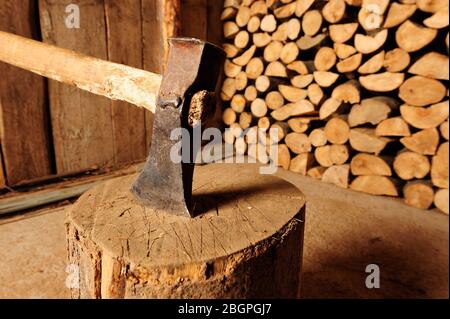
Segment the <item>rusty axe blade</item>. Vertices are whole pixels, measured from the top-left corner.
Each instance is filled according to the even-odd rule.
[[[170,45],[168,61],[159,92],[154,120],[153,133],[150,154],[143,170],[133,185],[131,190],[139,202],[156,210],[183,216],[193,217],[191,204],[194,161],[199,150],[199,144],[194,141],[193,131],[209,116],[214,115],[216,106],[215,99],[216,93],[220,87],[220,81],[225,55],[221,49],[209,43],[194,39],[186,38],[176,38],[170,40]],[[171,156],[179,147],[181,142],[183,154],[189,154],[188,158],[183,157],[181,163]],[[187,133],[181,136],[181,140],[173,138],[177,130]]]

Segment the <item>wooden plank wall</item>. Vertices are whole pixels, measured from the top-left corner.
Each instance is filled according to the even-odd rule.
[[[4,164],[6,183],[11,186],[23,180],[33,179],[53,174],[63,174],[90,169],[95,166],[102,167],[106,166],[117,167],[123,164],[143,160],[148,154],[151,137],[153,118],[151,113],[122,102],[108,100],[60,83],[46,80],[26,72],[0,63],[0,70],[8,80],[0,82],[0,131],[1,141],[0,164]],[[164,17],[167,4],[177,8],[180,22],[173,28],[175,35],[196,37],[220,44],[221,32],[220,17],[222,0],[25,0],[21,1],[0,0],[0,29],[41,40],[59,46],[97,57],[159,73],[163,73],[166,39],[163,24],[168,22]],[[74,3],[80,7],[80,28],[67,28],[65,21],[67,16],[66,7]],[[0,170],[0,188],[5,184]]]
[[[13,185],[21,181],[52,174],[52,155],[50,149],[49,129],[47,120],[45,80],[41,77],[5,64],[0,62],[0,72],[1,76],[0,87],[0,137],[1,151],[4,171],[1,175],[0,180],[5,179],[9,185]],[[35,26],[39,23],[34,19],[36,10],[35,1],[31,0],[0,0],[0,30],[13,33],[30,38],[40,38]]]

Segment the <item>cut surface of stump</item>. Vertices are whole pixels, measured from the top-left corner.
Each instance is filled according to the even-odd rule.
[[[72,290],[73,298],[276,298],[293,298],[298,296],[303,238],[304,199],[299,190],[289,183],[270,175],[260,175],[257,165],[242,164],[216,164],[198,167],[195,172],[193,201],[197,217],[189,218],[172,215],[137,204],[129,189],[136,176],[123,177],[109,181],[85,193],[67,214],[67,232],[70,263],[77,265],[80,270],[79,283],[81,288]]]

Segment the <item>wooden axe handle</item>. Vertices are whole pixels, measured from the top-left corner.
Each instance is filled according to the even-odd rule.
[[[122,100],[147,109],[154,113],[155,111],[156,99],[161,82],[161,75],[83,55],[72,51],[0,31],[0,61],[13,65],[60,82],[72,85],[95,94],[104,96],[114,100]]]

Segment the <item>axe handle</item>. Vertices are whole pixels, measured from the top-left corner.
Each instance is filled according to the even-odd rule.
[[[156,99],[161,82],[161,75],[83,55],[72,51],[0,31],[0,61],[7,63],[63,83],[69,84],[98,95],[104,96],[114,100],[122,100],[147,109],[154,113],[155,111]]]

